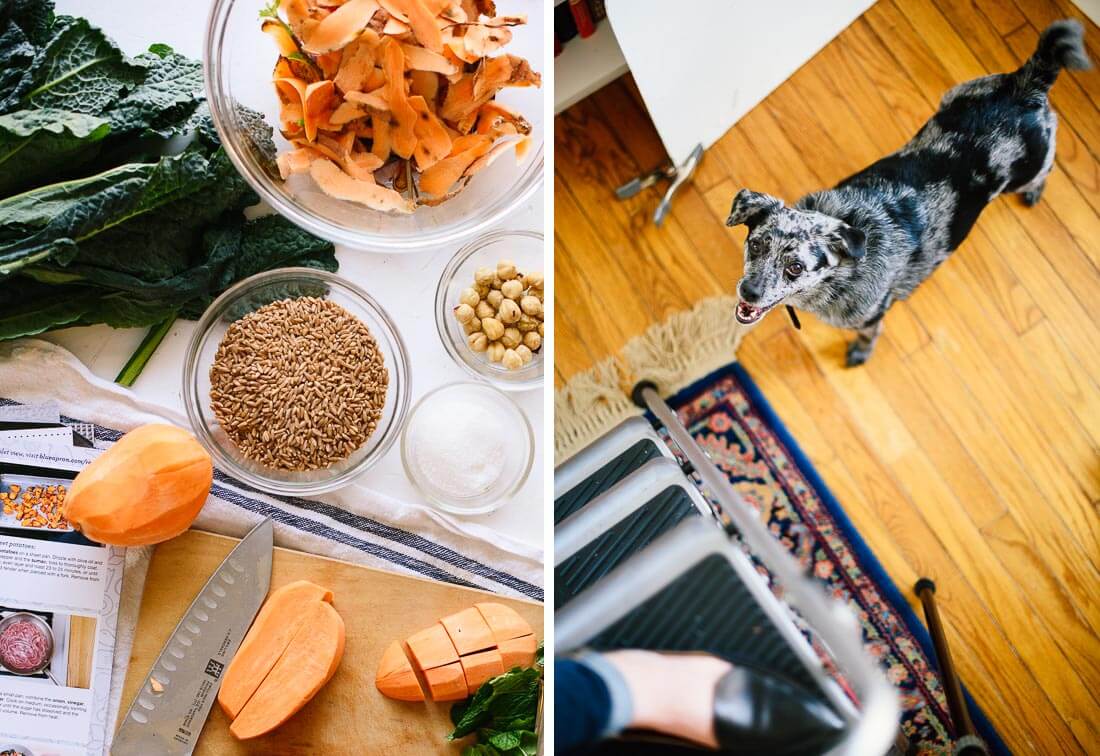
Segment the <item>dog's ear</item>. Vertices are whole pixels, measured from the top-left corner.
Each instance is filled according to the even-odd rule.
[[[762,193],[755,192],[742,188],[734,198],[729,215],[726,222],[726,226],[734,226],[744,224],[751,228],[758,224],[770,213],[783,207],[783,202],[775,197]]]
[[[839,257],[845,257],[858,260],[864,257],[866,252],[866,235],[862,230],[842,222],[836,230],[834,239],[830,245],[830,251]]]

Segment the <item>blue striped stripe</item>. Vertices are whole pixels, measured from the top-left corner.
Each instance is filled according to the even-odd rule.
[[[327,516],[349,527],[408,546],[470,573],[507,587],[540,602],[544,600],[544,593],[541,588],[507,573],[496,570],[417,534],[408,532],[347,511],[326,503],[301,498],[266,494],[216,469],[215,476],[216,480],[253,493],[261,493],[288,505]],[[267,503],[215,485],[219,497],[252,512],[264,514],[285,525],[339,542],[436,580],[472,587],[477,586],[435,566],[376,544],[371,543],[309,519],[288,513]],[[124,434],[120,431],[93,424],[96,429],[96,440],[115,442]],[[20,404],[12,400],[0,398],[0,406]],[[62,422],[87,422],[62,415]]]

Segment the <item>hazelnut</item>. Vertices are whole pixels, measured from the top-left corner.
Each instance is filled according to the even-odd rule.
[[[523,290],[523,286],[521,282],[515,279],[506,281],[502,284],[501,291],[503,296],[511,300],[518,300],[522,296]]]
[[[521,298],[520,305],[524,313],[532,317],[538,318],[542,317],[543,311],[543,305],[541,301],[538,297],[529,294]]]
[[[502,360],[503,366],[509,370],[515,370],[520,368],[523,364],[522,358],[515,350],[507,349],[504,354]]]
[[[521,344],[515,348],[516,355],[518,354],[523,364],[527,364],[531,362],[533,358],[533,353],[526,345]]]
[[[474,288],[466,288],[461,293],[459,299],[460,303],[466,304],[472,307],[476,307],[476,306],[480,300],[480,295]]]
[[[503,280],[498,277],[494,275],[494,279],[491,283],[491,288],[496,290],[500,290],[504,282]]]
[[[453,311],[456,318],[459,322],[464,324],[469,322],[475,315],[474,306],[464,303],[455,307]]]
[[[496,363],[501,361],[507,349],[501,341],[495,341],[490,343],[487,349],[487,356],[490,361]]]
[[[476,352],[483,352],[487,349],[489,341],[484,331],[468,335],[468,345]]]
[[[479,296],[480,299],[484,299],[492,290],[490,284],[475,284],[474,289]]]
[[[545,338],[545,332],[544,334],[545,327],[544,323],[540,322],[537,327],[537,331],[541,338]]]
[[[520,345],[522,341],[522,336],[518,330],[512,326],[504,330],[504,334],[501,338],[501,342],[506,348],[513,349]]]
[[[494,269],[487,267],[483,267],[476,270],[474,276],[475,284],[489,286],[493,282],[494,276]]]
[[[538,326],[538,321],[531,317],[525,314],[522,314],[516,324],[521,333],[525,333],[536,330]]]
[[[523,335],[522,343],[533,352],[537,351],[541,348],[542,339],[540,335],[535,331],[529,331]]]
[[[475,316],[466,323],[462,325],[466,334],[470,334],[475,333],[481,330],[481,320]]]
[[[504,297],[502,293],[498,290],[493,290],[491,288],[486,296],[486,299],[493,308],[499,309]]]
[[[483,300],[476,305],[474,311],[475,315],[482,320],[496,316],[496,311],[487,301]]]
[[[496,276],[503,281],[507,281],[513,279],[517,276],[517,271],[515,263],[511,260],[503,259],[498,262],[496,269]]]
[[[512,299],[507,299],[502,302],[497,315],[499,320],[506,324],[512,324],[517,322],[520,318],[522,314],[519,306]]]
[[[541,290],[544,285],[544,277],[542,272],[536,272],[529,272],[523,276],[522,282],[525,288],[531,288]]]
[[[505,329],[504,325],[498,320],[492,317],[482,318],[482,329],[485,336],[491,341],[495,341],[499,339],[503,336]]]

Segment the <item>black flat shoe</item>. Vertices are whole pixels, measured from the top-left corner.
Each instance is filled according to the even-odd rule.
[[[716,735],[721,752],[742,754],[767,754],[771,756],[790,756],[794,754],[824,754],[840,740],[845,730],[845,722],[825,703],[809,691],[785,679],[742,667],[735,667],[719,681],[716,688],[714,718]]]

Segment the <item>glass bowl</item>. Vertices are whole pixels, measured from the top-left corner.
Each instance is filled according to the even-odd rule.
[[[462,290],[473,285],[475,271],[482,267],[495,267],[500,259],[512,259],[520,271],[542,270],[545,274],[543,236],[538,232],[501,230],[484,234],[460,249],[447,265],[441,276],[436,293],[435,313],[437,330],[446,351],[456,363],[472,376],[485,380],[506,391],[520,391],[537,389],[543,385],[545,349],[539,349],[530,363],[517,370],[509,370],[498,363],[490,362],[485,353],[475,352],[468,346],[466,332],[453,314]],[[549,303],[544,303],[544,309],[549,308]]]
[[[410,370],[406,348],[392,321],[376,301],[360,288],[332,273],[306,268],[286,268],[256,275],[239,282],[216,299],[202,316],[188,346],[183,369],[183,393],[186,412],[196,437],[212,456],[216,466],[236,478],[263,491],[284,495],[314,495],[338,489],[347,484],[382,458],[398,437],[410,405]],[[381,418],[374,432],[349,458],[322,469],[307,471],[279,470],[245,458],[221,428],[211,406],[209,373],[217,350],[229,326],[249,313],[271,302],[296,296],[319,296],[338,304],[365,324],[377,342],[389,374],[389,383]]]
[[[402,433],[401,456],[406,476],[429,502],[446,512],[462,515],[486,514],[500,508],[509,498],[517,493],[526,481],[534,461],[534,433],[526,415],[508,395],[490,385],[480,382],[456,382],[439,387],[424,395],[414,406]],[[458,495],[433,481],[431,472],[426,470],[414,447],[428,437],[435,439],[440,435],[429,423],[431,418],[443,416],[449,420],[456,419],[454,410],[448,411],[444,407],[449,401],[466,403],[477,412],[478,423],[495,412],[507,434],[501,441],[505,452],[496,454],[491,458],[503,460],[499,474],[475,494]],[[459,428],[460,433],[468,438],[457,451],[477,455],[479,448],[479,425],[468,428]]]
[[[542,88],[512,86],[501,91],[497,100],[523,114],[532,125],[530,150],[521,163],[509,152],[473,177],[463,192],[437,207],[420,207],[411,215],[398,216],[385,214],[322,194],[308,175],[291,176],[287,183],[265,171],[237,116],[235,102],[260,113],[275,130],[274,139],[280,151],[289,147],[278,131],[278,99],[270,78],[278,52],[271,38],[260,30],[259,11],[267,5],[267,0],[213,0],[204,45],[204,73],[207,96],[216,129],[233,164],[262,198],[288,219],[318,236],[359,249],[398,252],[453,245],[486,229],[530,199],[543,182],[544,109]],[[543,14],[538,4],[502,0],[500,14],[528,11],[528,24],[514,29],[513,39],[504,51],[526,58],[537,71],[543,64]]]

